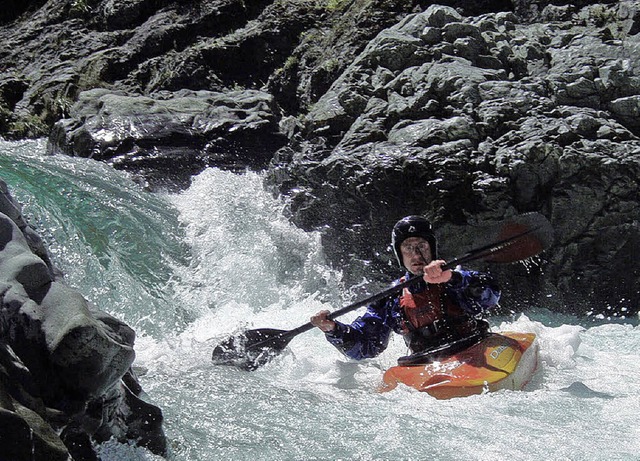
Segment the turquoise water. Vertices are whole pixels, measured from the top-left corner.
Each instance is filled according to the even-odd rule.
[[[145,333],[162,336],[167,327],[181,330],[194,319],[189,309],[176,302],[172,287],[177,282],[175,268],[184,266],[190,257],[190,250],[184,240],[178,212],[160,197],[147,193],[124,174],[119,174],[105,164],[91,160],[58,156],[44,156],[45,141],[30,141],[25,143],[0,143],[0,175],[8,184],[13,195],[23,206],[23,213],[29,222],[46,241],[56,264],[66,276],[67,281],[101,309],[116,315]]]
[[[66,275],[67,282],[102,309],[123,319],[137,330],[135,365],[148,394],[163,410],[174,459],[191,461],[226,460],[599,460],[640,460],[640,431],[637,424],[640,407],[640,330],[637,319],[618,320],[596,319],[583,320],[546,311],[545,300],[512,318],[491,318],[493,329],[537,332],[540,343],[540,362],[537,374],[524,392],[504,391],[442,402],[404,387],[383,395],[374,392],[384,370],[407,352],[398,337],[381,357],[358,364],[344,359],[314,330],[294,338],[286,352],[267,366],[250,373],[210,364],[210,353],[217,342],[241,328],[268,327],[290,329],[307,322],[311,314],[322,308],[334,310],[352,301],[341,289],[341,273],[326,265],[318,234],[301,232],[285,219],[286,204],[263,190],[261,177],[253,172],[239,175],[210,168],[196,177],[189,189],[180,194],[150,193],[128,175],[93,160],[44,155],[45,141],[0,142],[0,175],[23,206],[25,216],[47,242],[55,262]],[[102,460],[157,460],[143,449],[111,442],[100,447]]]

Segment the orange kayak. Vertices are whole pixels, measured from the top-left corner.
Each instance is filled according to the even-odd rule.
[[[400,383],[430,394],[439,399],[467,396],[500,389],[521,390],[529,382],[537,367],[538,357],[538,347],[535,334],[531,333],[503,332],[498,334],[492,334],[466,349],[442,360],[424,364],[392,367],[384,373],[383,382],[379,390],[385,392],[394,389]]]

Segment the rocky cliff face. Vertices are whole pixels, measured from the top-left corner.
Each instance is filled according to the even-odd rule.
[[[638,141],[640,102],[638,67],[638,2],[486,2],[448,2],[449,6],[430,6],[429,2],[359,1],[226,1],[210,2],[53,0],[21,6],[24,16],[1,29],[5,44],[0,82],[0,127],[7,138],[50,135],[51,151],[103,159],[118,167],[139,171],[152,181],[163,181],[173,172],[182,172],[182,180],[208,166],[267,169],[273,190],[291,196],[292,220],[308,229],[324,229],[326,246],[332,259],[356,279],[363,272],[358,260],[373,261],[375,270],[390,273],[382,247],[391,224],[405,213],[424,213],[438,223],[446,252],[465,240],[456,237],[459,227],[536,209],[550,216],[557,231],[557,242],[540,277],[506,278],[515,286],[536,286],[561,293],[557,303],[581,306],[584,299],[616,309],[637,309],[639,271],[633,254],[638,249]]]
[[[640,308],[640,1],[444,1],[437,5],[421,0],[225,0],[185,2],[174,0],[35,0],[8,2],[0,16],[0,133],[7,139],[48,136],[50,153],[92,157],[138,173],[150,183],[183,187],[192,175],[207,167],[264,170],[267,187],[288,197],[291,220],[306,229],[321,230],[330,261],[344,268],[347,281],[387,281],[397,273],[386,245],[392,224],[406,214],[424,214],[436,223],[442,255],[449,259],[470,246],[479,227],[519,213],[538,210],[550,218],[555,230],[555,245],[535,264],[492,268],[505,286],[505,305],[516,310],[518,301],[564,310],[630,315]],[[0,316],[0,417],[2,446],[11,459],[30,459],[32,446],[47,459],[92,459],[89,439],[103,440],[111,436],[140,441],[161,454],[165,449],[160,410],[146,403],[129,366],[133,358],[133,333],[126,325],[94,309],[60,280],[33,230],[27,224],[5,189],[0,210],[0,282],[2,301]]]
[[[5,137],[50,136],[50,152],[90,156],[142,173],[148,181],[182,180],[208,166],[265,169],[270,188],[290,197],[291,220],[307,229],[321,229],[331,261],[344,267],[350,281],[363,276],[386,281],[395,271],[385,247],[391,225],[404,214],[423,213],[437,223],[444,256],[451,257],[468,243],[474,226],[526,211],[541,211],[553,221],[557,242],[536,267],[494,268],[508,288],[508,299],[525,301],[549,293],[552,308],[628,313],[640,308],[640,216],[638,182],[640,159],[640,2],[538,1],[446,2],[375,0],[290,0],[181,2],[165,0],[54,0],[25,3],[3,18],[0,78],[0,129]]]
[[[384,242],[393,223],[401,216],[420,212],[437,222],[444,254],[451,258],[464,244],[469,226],[526,211],[540,211],[550,217],[556,231],[556,246],[546,254],[544,264],[532,272],[529,268],[495,269],[509,286],[510,299],[538,299],[542,293],[551,293],[559,308],[569,305],[581,314],[592,308],[625,312],[638,309],[640,272],[636,257],[639,241],[638,174],[640,170],[639,118],[640,108],[637,16],[634,4],[620,3],[615,5],[549,6],[536,13],[521,6],[522,16],[509,12],[466,17],[449,7],[433,6],[407,17],[373,37],[306,114],[292,122],[295,142],[277,152],[269,172],[272,185],[291,196],[293,218],[306,228],[326,228],[327,249],[348,268],[352,255],[383,264],[387,261],[370,242]]]

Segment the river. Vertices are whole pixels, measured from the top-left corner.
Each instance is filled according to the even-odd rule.
[[[524,391],[504,391],[443,401],[402,387],[385,394],[375,392],[383,371],[407,352],[401,338],[394,338],[389,348],[378,358],[359,363],[346,360],[314,329],[295,338],[284,354],[253,373],[211,364],[210,351],[221,340],[240,329],[266,327],[290,329],[307,322],[318,309],[334,310],[355,300],[341,285],[341,272],[326,264],[319,236],[296,228],[285,217],[286,203],[263,189],[260,173],[237,174],[209,168],[194,178],[191,188],[181,193],[151,192],[126,173],[89,159],[45,155],[45,140],[0,143],[0,177],[6,181],[29,222],[46,241],[55,264],[65,273],[67,282],[103,310],[126,321],[137,331],[135,368],[147,394],[163,411],[173,459],[189,461],[253,460],[453,460],[640,460],[640,332],[638,318],[575,317],[546,311],[544,301],[510,317],[491,317],[492,330],[534,331],[539,337],[540,359],[538,371]],[[110,441],[100,447],[101,460],[160,460],[143,449]]]

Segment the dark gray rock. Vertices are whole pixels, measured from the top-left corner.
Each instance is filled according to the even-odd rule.
[[[450,257],[469,240],[459,226],[496,220],[527,211],[541,211],[551,218],[557,235],[556,245],[546,254],[544,265],[524,271],[494,267],[509,288],[506,299],[525,303],[551,293],[548,304],[582,313],[591,309],[624,315],[640,310],[640,263],[627,255],[638,251],[640,211],[638,183],[640,143],[638,125],[638,35],[626,35],[618,42],[593,25],[595,14],[616,15],[630,4],[607,7],[584,7],[582,19],[574,23],[526,24],[509,12],[466,19],[447,7],[435,6],[407,18],[372,39],[307,114],[300,129],[305,138],[295,155],[287,151],[275,156],[271,167],[272,183],[291,197],[293,220],[307,229],[323,229],[329,254],[357,280],[376,269],[391,276],[390,257],[383,254],[381,245],[372,250],[370,242],[385,242],[392,223],[406,214],[423,213],[435,221],[443,238],[443,253]],[[435,42],[430,38],[433,27],[440,29],[441,42]],[[364,260],[359,269],[353,255]],[[401,53],[402,47],[410,47],[411,53]]]
[[[144,394],[130,368],[134,358],[134,331],[127,325],[90,305],[78,292],[65,284],[60,275],[52,266],[42,242],[24,220],[19,206],[10,195],[4,182],[0,182],[0,318],[0,420],[1,430],[0,458],[13,460],[52,459],[96,459],[90,441],[103,442],[113,437],[122,441],[134,441],[158,454],[166,454],[166,442],[162,428],[162,414],[158,408],[144,401]]]
[[[176,171],[185,178],[202,170],[208,165],[241,170],[246,168],[261,169],[267,165],[273,152],[285,144],[286,138],[279,133],[276,109],[272,96],[264,92],[253,90],[234,91],[225,93],[183,90],[176,93],[163,92],[150,97],[129,95],[104,89],[94,89],[81,93],[77,102],[70,111],[70,117],[59,121],[54,127],[50,136],[48,150],[52,153],[62,153],[108,161],[116,167],[149,172],[149,178],[154,175],[169,176]]]

